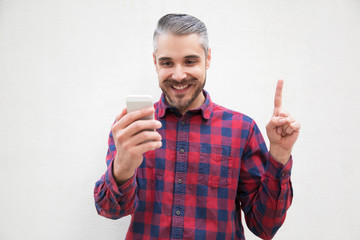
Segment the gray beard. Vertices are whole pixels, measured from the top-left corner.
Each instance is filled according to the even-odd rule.
[[[206,82],[206,77],[203,84],[203,85],[197,88],[195,92],[187,102],[183,103],[181,103],[181,100],[185,95],[186,94],[177,95],[180,96],[176,99],[174,99],[170,98],[165,89],[160,86],[160,87],[166,98],[166,99],[170,105],[176,108],[180,111],[182,111],[188,108],[193,102],[202,92]],[[166,80],[169,81],[164,84],[168,85],[170,88],[171,86],[172,80]],[[191,79],[190,83],[195,81]],[[184,84],[183,82],[179,84]],[[180,101],[177,101],[178,98]],[[186,82],[188,81],[183,81]]]

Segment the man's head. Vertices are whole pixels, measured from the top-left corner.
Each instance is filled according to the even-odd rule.
[[[200,107],[205,99],[202,91],[206,81],[206,71],[210,64],[211,56],[211,52],[208,46],[208,40],[206,27],[201,21],[194,17],[183,14],[168,14],[160,19],[154,33],[154,62],[158,75],[159,85],[163,92],[169,104],[177,108],[180,112],[184,113],[188,110]]]
[[[199,35],[200,44],[203,48],[206,56],[209,49],[208,42],[208,38],[207,29],[204,23],[195,17],[185,14],[168,14],[159,19],[158,24],[154,32],[153,39],[153,43],[154,53],[157,49],[157,41],[160,34],[166,34],[164,33],[170,34],[168,33],[178,36],[182,36],[186,35],[195,34]]]

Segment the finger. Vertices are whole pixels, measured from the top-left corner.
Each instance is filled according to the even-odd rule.
[[[291,123],[295,122],[295,119],[292,117],[290,116],[285,119],[286,123],[282,126],[282,133],[285,134],[286,134],[287,129],[290,125]]]
[[[286,123],[286,124],[282,126],[278,126],[277,129],[277,133],[282,135],[286,134],[285,133],[286,128],[289,126],[289,123]],[[283,111],[282,110],[279,114],[280,117],[285,118],[289,117],[291,115],[287,112]]]
[[[127,111],[127,110],[125,107],[120,114],[116,116],[116,122],[118,122],[122,117],[126,115]]]
[[[269,124],[271,128],[280,127],[282,128],[285,124],[290,124],[291,122],[291,118],[287,117],[289,118],[277,117],[272,117],[269,123]]]
[[[138,134],[143,131],[147,131],[156,132],[151,130],[153,129],[157,129],[161,128],[161,122],[156,120],[137,120],[125,128],[121,130],[121,137],[119,134],[119,138],[118,141],[121,142],[129,141],[133,141],[134,136]],[[143,138],[142,142],[146,141]],[[135,143],[137,144],[140,142],[138,141]]]
[[[282,103],[282,96],[283,80],[278,80],[276,88],[275,96],[274,101],[274,110],[273,114],[274,116],[278,116],[281,111]]]
[[[162,146],[162,142],[160,141],[148,141],[136,146],[135,149],[137,152],[141,153],[145,153],[145,152],[159,148]]]
[[[158,129],[162,126],[160,121],[152,119],[153,120],[138,120],[129,125],[126,130],[128,131],[130,135],[134,135],[140,132],[147,130],[151,131],[153,129]]]
[[[294,133],[294,132],[298,132],[299,131],[301,126],[299,122],[293,122],[293,124],[292,122],[286,130],[286,134],[290,135]]]
[[[145,117],[153,115],[155,111],[154,107],[149,107],[140,110],[129,113],[124,116],[119,123],[120,127],[119,125],[120,128],[124,128],[128,126],[137,120],[138,120]]]
[[[290,116],[290,113],[285,111],[281,111],[278,116],[281,117],[286,118]]]
[[[158,132],[149,130],[145,130],[145,131],[140,132],[135,135],[131,140],[132,144],[135,146],[136,146],[149,141],[161,141],[162,137],[161,136]]]
[[[119,121],[126,115],[127,111],[127,110],[125,107],[120,114],[116,116],[116,118],[114,124],[112,126],[111,131],[114,137],[117,134],[115,134],[119,129]]]
[[[120,148],[129,149],[133,150],[130,152],[137,153],[134,151],[134,147],[141,144],[149,141],[150,142],[161,142],[161,136],[158,132],[147,129],[157,129],[161,127],[161,123],[156,120],[139,120],[124,129],[115,128],[113,125],[112,131],[114,138],[115,144],[117,149]]]

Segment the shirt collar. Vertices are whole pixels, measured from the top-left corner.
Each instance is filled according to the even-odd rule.
[[[205,97],[205,101],[201,107],[190,111],[190,112],[194,112],[193,113],[201,111],[203,118],[207,120],[210,119],[211,116],[213,111],[213,102],[212,102],[209,94],[207,91],[203,90],[202,94],[203,93]],[[159,118],[163,118],[168,110],[172,111],[176,109],[175,108],[169,105],[166,100],[164,93],[162,93],[159,103],[158,108],[158,114]]]

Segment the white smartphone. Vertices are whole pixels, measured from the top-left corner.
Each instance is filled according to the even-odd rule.
[[[148,95],[130,95],[126,97],[127,114],[128,113],[139,110],[145,108],[153,106],[153,100],[152,96]],[[144,120],[153,119],[154,119],[154,115],[143,118]]]

